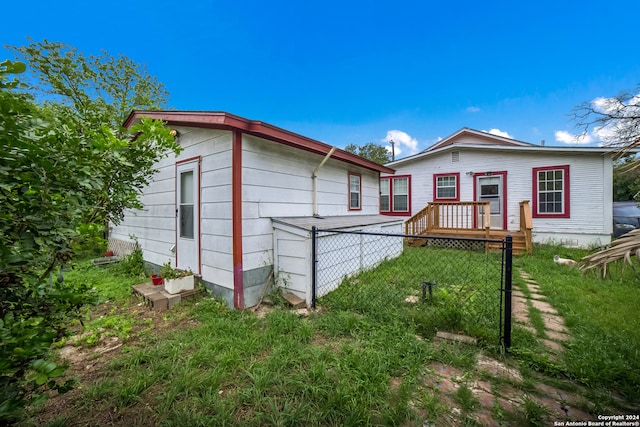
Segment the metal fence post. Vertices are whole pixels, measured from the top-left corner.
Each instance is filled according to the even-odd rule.
[[[512,254],[513,248],[512,235],[507,235],[506,240],[505,274],[505,304],[504,333],[504,342],[505,350],[508,351],[511,346],[512,308]]]
[[[317,274],[317,226],[312,226],[311,244],[312,246],[311,250],[312,252],[312,270],[311,274],[312,288],[312,298],[311,304],[313,309],[316,309],[316,296]]]

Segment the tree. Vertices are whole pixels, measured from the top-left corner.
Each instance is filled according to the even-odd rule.
[[[128,133],[121,125],[133,109],[166,109],[168,94],[163,85],[142,66],[124,55],[113,57],[103,50],[100,56],[86,56],[75,48],[61,43],[44,40],[40,42],[32,42],[28,45],[19,47],[9,46],[17,55],[19,59],[27,63],[34,83],[29,91],[34,95],[36,100],[63,114],[75,116],[85,131],[95,130],[106,124],[120,137]]]
[[[615,97],[609,98],[597,98],[589,102],[583,103],[574,110],[574,119],[578,127],[585,133],[592,131],[608,146],[616,151],[615,160],[623,159],[616,167],[616,180],[619,185],[623,174],[635,174],[627,177],[630,183],[629,188],[632,192],[637,186],[637,173],[640,163],[633,152],[640,147],[640,84],[633,90],[623,91]],[[621,260],[631,263],[631,256],[635,255],[640,261],[640,232],[634,230],[612,243],[608,248],[586,257],[581,260],[581,268],[586,271],[597,268],[605,277],[609,263]]]
[[[103,114],[108,100],[83,97],[83,111],[72,105],[56,104],[47,99],[42,106],[25,85],[10,76],[22,73],[26,67],[24,63],[5,61],[0,66],[0,216],[0,425],[18,420],[24,406],[45,396],[46,389],[64,392],[72,386],[72,382],[59,380],[66,367],[58,365],[49,353],[51,344],[65,336],[67,326],[79,313],[83,304],[93,302],[89,286],[83,285],[75,287],[61,281],[52,281],[50,274],[59,263],[67,262],[72,255],[72,244],[79,235],[83,223],[104,218],[119,219],[124,209],[140,206],[139,190],[150,181],[156,171],[153,165],[163,157],[180,150],[169,130],[160,122],[144,119],[126,136],[121,128],[112,128],[118,119],[113,119],[104,124],[91,121]],[[78,92],[82,82],[69,80],[67,84]],[[92,113],[89,102],[97,104],[96,115]]]
[[[133,109],[166,109],[168,94],[163,85],[142,66],[123,55],[114,58],[104,51],[98,56],[86,56],[75,48],[61,43],[44,40],[19,47],[9,47],[28,64],[33,84],[27,91],[49,112],[50,117],[66,118],[67,132],[82,136],[84,141],[91,141],[92,147],[85,147],[84,155],[91,155],[97,151],[101,157],[100,172],[106,178],[100,191],[91,191],[83,195],[90,198],[87,202],[97,208],[87,212],[83,222],[104,224],[109,221],[116,223],[121,219],[125,208],[141,208],[138,198],[139,192],[147,183],[154,172],[153,164],[157,159],[154,152],[178,147],[159,146],[154,148],[152,141],[131,143],[125,141],[131,133],[122,127],[123,122]],[[111,151],[104,148],[116,144],[118,149]]]
[[[380,145],[373,142],[372,142],[359,146],[354,144],[350,144],[345,147],[346,151],[353,153],[379,164],[385,164],[391,161],[391,158],[389,153],[385,147]]]
[[[600,97],[588,102],[584,102],[574,110],[573,118],[578,128],[582,130],[585,135],[590,131],[594,132],[606,145],[617,150],[616,158],[620,158],[628,154],[633,150],[640,147],[640,84],[633,90],[622,91],[615,97],[606,98]],[[640,162],[634,165],[639,166]]]
[[[614,165],[613,172],[613,201],[627,201],[634,200],[638,194],[640,196],[640,168],[635,167],[637,162],[635,156],[630,155],[618,160]]]

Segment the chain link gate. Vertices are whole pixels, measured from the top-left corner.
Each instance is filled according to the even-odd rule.
[[[511,344],[511,261],[512,254],[511,235],[505,240],[420,236],[357,231],[325,230],[312,227],[312,305],[328,310],[353,311],[384,321],[407,321],[414,325],[417,333],[429,338],[439,331],[467,334],[491,345],[501,343],[507,350]]]

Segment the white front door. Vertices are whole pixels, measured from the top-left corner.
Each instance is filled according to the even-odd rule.
[[[176,168],[177,181],[176,186],[177,195],[176,199],[177,233],[176,264],[179,269],[189,269],[195,273],[199,273],[199,254],[200,250],[199,246],[200,242],[199,194],[200,181],[199,176],[199,160],[195,160],[190,162],[178,164]]]
[[[491,228],[498,229],[504,229],[503,194],[503,177],[500,175],[486,175],[477,177],[477,187],[476,200],[478,201],[490,203],[490,222]],[[482,227],[483,221],[484,209],[481,207],[478,211],[479,215],[478,220],[478,225]]]

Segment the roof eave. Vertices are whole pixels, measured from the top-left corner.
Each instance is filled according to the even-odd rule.
[[[307,151],[323,155],[328,154],[332,147],[331,145],[306,137],[261,121],[251,120],[225,112],[214,111],[210,112],[196,111],[147,111],[133,110],[123,124],[126,129],[142,117],[147,117],[165,122],[170,125],[177,126],[208,128],[215,128],[234,129],[279,143]],[[382,173],[392,174],[396,173],[393,169],[348,152],[337,147],[331,157],[337,160]]]

